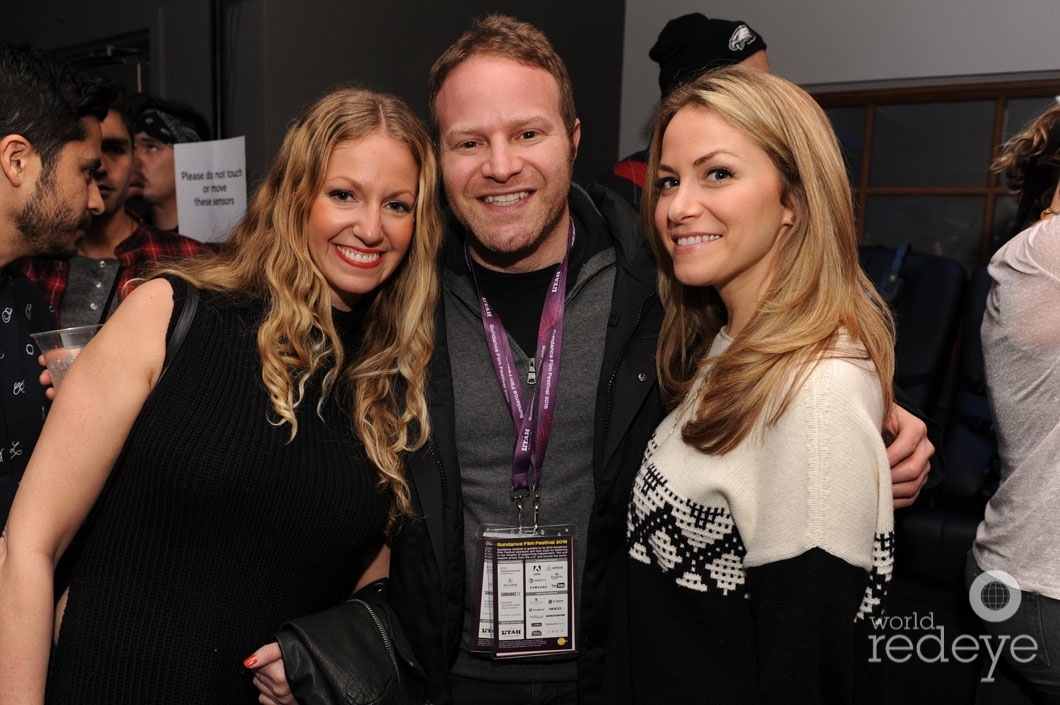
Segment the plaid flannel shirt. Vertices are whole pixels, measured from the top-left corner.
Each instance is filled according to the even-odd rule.
[[[136,227],[131,235],[116,246],[115,254],[119,262],[118,300],[122,301],[132,288],[128,285],[134,278],[145,276],[149,262],[199,255],[210,252],[210,248],[203,242],[169,231],[160,230],[146,225],[138,214],[126,208],[126,213],[136,221]],[[23,258],[17,264],[29,279],[38,285],[58,316],[69,273],[68,260],[59,258]]]

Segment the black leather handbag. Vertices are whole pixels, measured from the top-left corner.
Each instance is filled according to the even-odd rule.
[[[293,694],[302,705],[422,705],[428,702],[425,693],[425,674],[416,660],[393,612],[384,600],[376,599],[386,588],[377,582],[363,589],[352,599],[333,608],[287,622],[276,636],[283,656],[285,672]]]

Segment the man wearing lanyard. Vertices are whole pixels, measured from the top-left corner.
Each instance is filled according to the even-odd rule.
[[[392,545],[390,599],[429,677],[433,703],[594,703],[622,699],[622,628],[626,513],[631,485],[648,439],[663,415],[655,373],[655,350],[662,313],[655,289],[655,269],[634,210],[606,189],[583,190],[570,182],[580,134],[567,70],[543,33],[531,25],[496,14],[479,20],[436,61],[429,78],[430,106],[437,132],[443,179],[452,215],[444,265],[444,298],[432,384],[432,443],[410,461],[410,473],[419,517],[405,524]],[[911,502],[923,483],[932,451],[923,423],[906,413],[891,453],[897,495]],[[506,572],[492,535],[519,536],[519,527],[557,550],[548,560],[525,562],[525,572]],[[531,616],[535,598],[544,596],[545,613],[571,617],[570,637],[533,640],[534,630],[548,636],[546,619]],[[512,632],[532,655],[512,657],[501,639]],[[523,624],[508,624],[503,613],[514,605],[525,610]],[[547,565],[545,591],[534,593],[539,565]],[[574,590],[561,577],[568,549]]]

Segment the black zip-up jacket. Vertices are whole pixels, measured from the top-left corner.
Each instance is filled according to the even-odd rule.
[[[626,516],[632,484],[648,440],[664,414],[656,378],[655,356],[662,311],[657,294],[655,265],[636,214],[625,201],[603,187],[591,187],[588,193],[575,185],[569,197],[574,218],[593,227],[601,226],[610,234],[616,257],[616,272],[602,366],[595,399],[593,461],[595,491],[588,533],[579,622],[579,698],[582,705],[610,701],[604,690],[622,692],[622,678],[629,666],[608,661],[608,655],[628,653],[625,648],[607,649],[608,640],[624,640],[626,541]],[[429,394],[432,429],[430,443],[410,460],[410,481],[417,518],[407,521],[393,541],[389,598],[428,677],[432,703],[450,703],[448,673],[458,653],[464,614],[463,508],[455,439],[454,397],[445,334],[444,310],[440,310]]]

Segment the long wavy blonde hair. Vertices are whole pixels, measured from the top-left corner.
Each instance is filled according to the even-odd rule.
[[[737,335],[727,352],[713,359],[695,413],[682,432],[685,440],[706,453],[723,454],[741,443],[764,413],[767,425],[775,423],[786,410],[806,375],[822,357],[852,354],[835,347],[840,328],[864,346],[865,355],[877,368],[886,410],[893,399],[894,329],[890,311],[860,267],[850,188],[834,131],[822,110],[808,94],[786,80],[756,69],[736,66],[715,70],[675,90],[660,104],[655,115],[642,215],[649,241],[659,263],[659,291],[665,312],[657,361],[660,383],[667,403],[674,405],[686,396],[715,335],[726,322],[726,310],[713,287],[685,287],[674,276],[673,263],[655,226],[654,211],[659,198],[658,169],[663,135],[676,113],[687,106],[709,111],[738,129],[766,152],[780,175],[783,203],[797,214],[795,224],[782,235],[773,275],[750,323]]]
[[[267,300],[267,311],[257,333],[263,380],[271,401],[270,423],[289,426],[292,440],[298,432],[296,408],[305,401],[306,382],[320,374],[322,391],[318,408],[331,395],[343,390],[341,398],[352,399],[351,422],[378,471],[380,485],[392,494],[389,528],[411,510],[410,493],[404,474],[404,455],[424,445],[430,431],[425,389],[434,336],[434,313],[439,295],[437,255],[443,233],[436,187],[438,172],[432,144],[421,122],[400,98],[353,87],[339,87],[317,100],[290,128],[264,182],[259,186],[245,215],[217,256],[168,269],[201,289],[230,291]],[[384,134],[406,145],[420,170],[414,211],[415,227],[408,256],[374,294],[366,310],[363,342],[357,351],[344,351],[333,322],[329,284],[309,256],[307,225],[311,206],[323,187],[329,158],[337,145],[376,133]],[[349,353],[357,357],[346,365]]]

